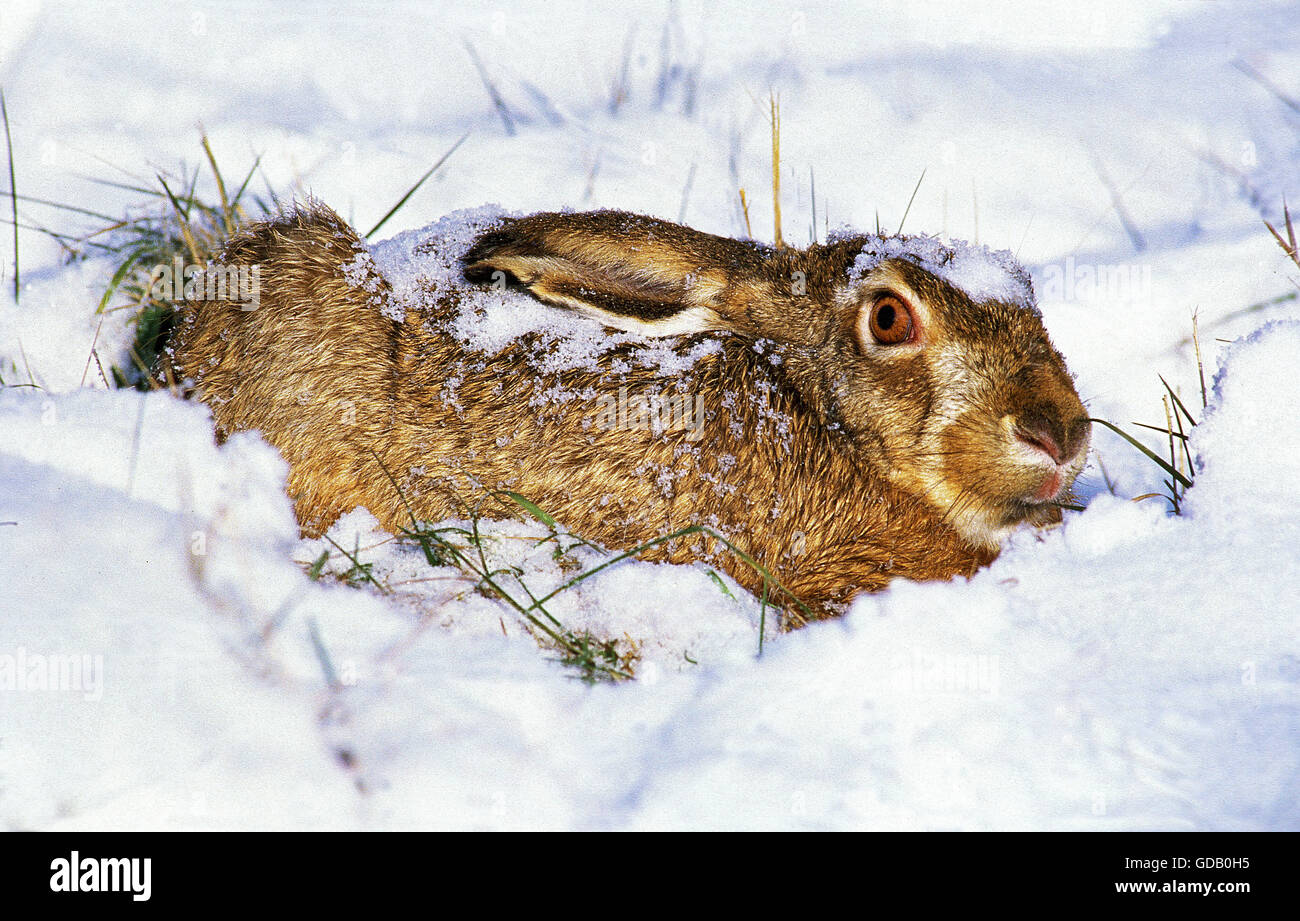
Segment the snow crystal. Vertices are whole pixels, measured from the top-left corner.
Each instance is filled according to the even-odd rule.
[[[368,303],[380,307],[381,311],[391,319],[401,323],[404,319],[404,311],[382,297],[380,293],[382,285],[382,278],[375,265],[373,257],[366,244],[357,244],[357,254],[352,260],[343,264],[341,268],[346,279],[351,286],[369,294]]]

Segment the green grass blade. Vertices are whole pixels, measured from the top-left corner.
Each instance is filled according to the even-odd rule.
[[[89,209],[32,196],[17,194],[11,189],[0,191],[0,194],[11,195],[22,201],[45,205],[80,214],[91,217],[111,223],[116,223],[118,219]]]
[[[262,154],[258,154],[252,166],[240,186],[230,204],[232,209],[238,206],[252,178],[255,174],[260,164]]]
[[[707,535],[725,546],[740,559],[763,576],[765,587],[769,584],[774,585],[796,604],[810,620],[814,618],[811,611],[804,602],[782,584],[770,571],[724,537],[705,525],[691,525],[668,534],[651,540],[620,554],[574,577],[541,599],[543,603],[561,592],[578,584],[603,570],[639,553],[675,539],[696,534]]]
[[[162,197],[163,193],[147,187],[93,176],[79,175],[81,179],[112,188],[147,195],[153,197]]]
[[[351,562],[353,567],[347,575],[350,576],[353,571],[357,572],[362,579],[371,583],[383,595],[390,594],[389,590],[378,581],[373,575],[369,564],[362,564],[357,553],[349,552],[326,534],[321,535]]]
[[[737,600],[720,576],[714,570],[710,569],[707,574],[724,595],[733,601]]]
[[[205,132],[201,137],[201,145],[206,155],[215,179],[221,204],[221,215],[226,233],[231,234],[235,231],[231,212],[231,208],[224,181],[219,169],[208,139]]]
[[[134,252],[115,271],[95,313],[103,314],[107,307],[109,302],[119,287],[140,258],[142,252]]]
[[[1174,438],[1186,440],[1187,436],[1185,434],[1177,432],[1171,433],[1166,428],[1137,422],[1132,422],[1133,425],[1154,431],[1164,435],[1168,435],[1172,434]]]
[[[560,526],[554,517],[520,494],[512,491],[504,491],[503,494],[529,513],[552,529],[556,529]]]
[[[1158,376],[1174,403],[1188,420],[1190,424],[1194,427],[1198,424],[1195,419],[1167,382],[1162,375]]]
[[[457,150],[471,134],[467,131],[402,197],[364,237],[370,238],[395,214],[431,175],[446,162],[449,157]]]
[[[1107,420],[1092,418],[1090,422],[1100,424],[1110,429],[1136,448],[1186,488],[1190,488],[1194,483],[1166,461],[1130,435]]]

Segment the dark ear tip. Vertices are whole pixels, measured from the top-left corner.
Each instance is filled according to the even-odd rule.
[[[509,238],[504,231],[492,231],[478,238],[473,244],[460,258],[461,263],[468,268],[474,263],[482,262],[503,246],[509,242]]]
[[[495,270],[492,264],[486,261],[469,261],[469,254],[462,258],[463,267],[463,273],[466,279],[472,282],[487,282],[492,281]]]
[[[461,262],[467,264],[504,256],[535,256],[542,255],[542,249],[538,242],[524,235],[517,221],[482,234],[461,257]]]

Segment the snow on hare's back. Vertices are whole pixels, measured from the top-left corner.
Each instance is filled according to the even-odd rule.
[[[217,261],[261,267],[257,309],[231,301],[187,301],[177,323],[169,372],[211,406],[219,435],[257,428],[291,463],[289,485],[304,532],[317,534],[354,506],[367,506],[388,529],[472,514],[512,514],[492,491],[520,492],[582,537],[628,549],[693,524],[706,525],[749,554],[817,613],[836,612],[858,590],[878,590],[892,578],[947,579],[990,562],[1012,527],[1054,523],[1086,456],[1090,432],[1085,411],[1041,322],[1027,274],[1007,255],[921,237],[846,236],[799,251],[709,235],[663,221],[622,212],[459,215],[368,249],[338,216],[316,203],[235,234]],[[763,577],[709,537],[694,535],[658,545],[646,556],[677,562],[706,558],[754,591]]]

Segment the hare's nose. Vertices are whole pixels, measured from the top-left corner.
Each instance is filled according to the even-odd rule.
[[[1067,422],[1050,414],[1031,410],[1020,415],[1015,424],[1014,435],[1022,442],[1045,453],[1058,465],[1070,462],[1086,444],[1088,431],[1086,419]]]

